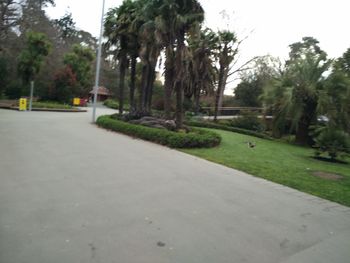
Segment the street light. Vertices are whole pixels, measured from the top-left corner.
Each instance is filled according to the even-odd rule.
[[[100,71],[101,58],[102,44],[103,29],[104,23],[104,14],[105,4],[105,0],[103,0],[102,10],[101,21],[101,25],[100,32],[98,49],[97,60],[96,70],[95,81],[94,92],[93,105],[93,109],[92,122],[95,123],[96,119],[96,110],[97,96],[99,83]]]

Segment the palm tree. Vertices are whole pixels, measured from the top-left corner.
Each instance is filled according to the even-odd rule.
[[[168,1],[177,6],[176,15],[173,26],[168,30],[172,30],[174,33],[176,41],[175,62],[175,73],[174,84],[176,95],[176,124],[178,129],[182,128],[183,124],[183,108],[184,86],[184,81],[187,74],[188,68],[188,63],[185,56],[187,49],[185,42],[186,33],[196,25],[199,29],[199,24],[203,22],[204,18],[204,11],[202,7],[198,1],[194,0],[184,0],[180,1]]]
[[[296,142],[300,144],[306,144],[311,143],[311,139],[309,135],[309,126],[316,120],[318,110],[322,104],[323,98],[323,89],[324,79],[323,75],[329,68],[331,61],[327,60],[327,54],[319,48],[317,40],[312,38],[303,38],[303,42],[298,42],[291,45],[290,59],[286,62],[286,68],[285,72],[281,78],[275,81],[273,85],[268,88],[264,96],[265,102],[273,108],[275,117],[274,122],[275,127],[283,128],[288,120],[292,123],[292,127],[296,128]]]
[[[227,81],[231,68],[231,64],[234,60],[238,52],[238,47],[236,46],[237,38],[234,32],[228,31],[219,31],[218,34],[219,41],[218,50],[218,58],[219,70],[218,77],[218,86],[216,91],[215,102],[214,119],[216,122],[219,109],[222,105],[222,101]]]
[[[140,1],[124,0],[121,6],[117,8],[113,8],[108,11],[105,21],[105,36],[108,37],[107,47],[116,46],[116,57],[119,62],[119,111],[121,115],[123,113],[125,78],[126,73],[129,64],[129,60],[131,60],[130,88],[130,107],[131,112],[134,112],[136,106],[134,93],[135,93],[136,64],[140,45],[138,35],[138,31],[140,27],[144,22],[139,15],[141,7]]]
[[[128,0],[123,2],[123,3],[120,7],[111,9],[107,13],[104,28],[105,26],[104,34],[108,39],[107,46],[111,47],[112,46],[116,46],[116,55],[115,55],[119,62],[118,69],[119,67],[119,114],[123,114],[125,75],[128,63],[127,58],[127,45],[128,41],[127,37],[128,23],[128,19],[126,13],[128,2],[132,2]]]
[[[200,30],[199,34],[192,35],[188,40],[191,57],[189,58],[190,62],[190,70],[189,74],[188,83],[185,89],[185,96],[189,98],[194,97],[194,104],[195,113],[198,114],[199,110],[199,103],[201,94],[213,94],[215,82],[217,74],[215,64],[215,55],[216,47],[218,39],[216,34],[210,29],[207,28],[203,30]]]
[[[153,86],[155,78],[156,71],[155,71],[159,55],[161,50],[161,46],[155,37],[155,26],[154,21],[150,20],[143,25],[140,30],[141,48],[139,53],[142,64],[143,64],[141,82],[141,93],[140,104],[139,115],[143,116],[146,115],[150,115],[151,111],[152,96],[153,90]]]

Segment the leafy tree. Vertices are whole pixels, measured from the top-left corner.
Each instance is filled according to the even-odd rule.
[[[18,24],[19,17],[18,6],[17,2],[14,0],[4,0],[0,1],[0,51],[4,48],[3,44],[4,44],[6,39],[8,35],[9,30]]]
[[[280,76],[279,61],[271,57],[267,56],[256,59],[254,66],[252,70],[248,70],[241,73],[241,82],[237,86],[234,91],[235,98],[241,106],[252,107],[261,107],[262,105],[261,98],[260,98],[263,93],[264,87]]]
[[[24,83],[27,84],[31,82],[30,100],[29,105],[29,111],[32,107],[32,100],[34,88],[34,78],[39,72],[41,68],[45,58],[48,55],[51,48],[51,44],[43,33],[29,32],[27,34],[27,43],[26,48],[20,53],[18,67],[18,71]]]
[[[72,38],[77,36],[77,32],[73,18],[71,13],[66,13],[64,16],[59,19],[55,19],[54,22],[55,25],[59,27],[61,32],[61,36],[63,39],[67,39]]]
[[[300,144],[313,143],[309,134],[309,128],[312,123],[316,121],[317,117],[317,111],[319,104],[322,99],[322,92],[324,81],[323,75],[329,68],[331,62],[327,58],[327,54],[321,50],[316,39],[309,37],[304,37],[302,41],[290,45],[290,52],[289,59],[286,63],[286,68],[284,74],[269,87],[264,96],[266,104],[271,106],[274,112],[274,127],[279,129],[284,128],[288,119],[296,130],[296,142]]]
[[[78,81],[77,83],[77,78],[72,69],[70,66],[67,66],[55,74],[54,78],[54,82],[53,86],[50,91],[50,99],[65,103],[71,103],[74,96],[77,92],[77,90],[76,92]]]
[[[3,93],[4,89],[7,85],[8,79],[8,62],[5,57],[2,57],[1,55],[0,60],[0,98],[2,98]]]
[[[74,96],[87,96],[90,90],[93,76],[92,71],[92,64],[95,57],[93,52],[90,48],[75,44],[73,48],[72,52],[67,53],[64,57],[64,64],[70,67],[72,71],[76,76],[77,83],[78,87],[77,92]]]
[[[25,83],[29,83],[29,81],[33,81],[36,74],[38,74],[40,70],[45,58],[49,53],[51,48],[51,44],[45,35],[41,33],[33,32],[28,32],[27,35],[27,39],[26,48],[20,53],[19,60],[18,69],[19,73],[22,77],[22,78]]]
[[[237,56],[239,52],[240,45],[242,44],[243,40],[238,41],[236,34],[231,31],[225,30],[218,32],[218,49],[217,53],[218,67],[218,77],[217,88],[215,96],[214,120],[217,121],[219,110],[222,106],[223,99],[224,93],[227,83],[229,77],[236,73],[241,72],[247,70],[247,65],[255,59],[255,58],[249,60],[239,67],[233,71],[233,67],[237,62]]]
[[[350,77],[350,48],[348,48],[346,52],[336,61],[335,66],[338,69],[343,72],[349,77]]]
[[[350,132],[350,72],[349,68],[350,64],[350,48],[343,55],[343,56],[334,61],[332,70],[331,74],[327,77],[322,94],[320,103],[318,109],[319,113],[327,116],[329,120],[329,125],[337,129],[344,130],[342,131]]]

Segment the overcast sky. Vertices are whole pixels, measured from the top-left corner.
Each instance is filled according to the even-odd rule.
[[[240,38],[248,37],[241,48],[241,60],[243,61],[255,56],[268,54],[285,58],[288,54],[288,45],[298,41],[304,36],[312,36],[320,41],[320,46],[332,57],[338,57],[350,47],[350,18],[349,14],[350,6],[350,0],[235,0],[199,0],[205,10],[207,26],[213,29],[227,29],[234,30]],[[71,12],[78,27],[97,36],[99,32],[102,3],[102,0],[56,0],[56,7],[48,8],[49,17],[56,18],[61,17],[66,11]],[[106,0],[106,9],[120,5],[123,0]],[[225,14],[223,19],[223,9]]]

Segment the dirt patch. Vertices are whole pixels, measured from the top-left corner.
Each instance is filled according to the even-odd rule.
[[[344,177],[340,175],[326,172],[318,171],[314,172],[312,172],[312,175],[318,177],[329,180],[336,181],[342,180]]]

